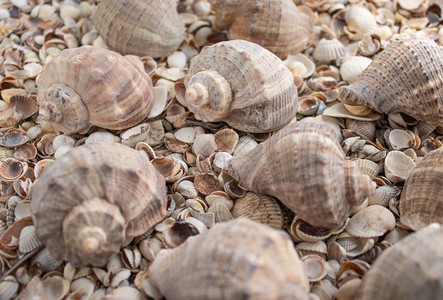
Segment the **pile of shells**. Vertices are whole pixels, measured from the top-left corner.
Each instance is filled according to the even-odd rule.
[[[437,299],[442,292],[443,157],[443,27],[442,2],[434,0],[250,0],[99,0],[0,0],[0,299],[295,299]]]

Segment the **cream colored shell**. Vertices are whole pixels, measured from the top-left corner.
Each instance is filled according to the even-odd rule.
[[[240,218],[235,220],[218,224],[197,236],[188,238],[185,243],[174,249],[161,250],[148,270],[151,281],[167,299],[308,299],[309,282],[302,262],[296,252],[288,235],[262,224],[244,218]]]
[[[289,54],[297,54],[311,43],[313,38],[314,20],[312,12],[306,7],[302,9],[297,7],[292,0],[266,0],[262,1],[250,0],[212,0],[212,8],[215,12],[216,19],[214,25],[217,30],[228,29],[228,38],[232,40],[237,39],[244,39],[259,44],[281,58],[285,58]]]
[[[121,245],[127,236],[139,236],[165,217],[167,201],[164,178],[155,169],[145,156],[130,148],[120,144],[104,142],[94,142],[71,150],[48,166],[32,187],[32,215],[38,238],[47,245],[54,259],[64,259],[78,266],[90,264],[97,265],[105,264],[110,255],[118,252]]]
[[[130,1],[126,0],[102,0],[99,5],[93,17],[93,21],[96,27],[108,46],[122,54],[132,54],[140,56],[165,57],[175,51],[183,40],[185,36],[185,27],[180,18],[177,12],[176,1],[166,0],[134,0]]]
[[[153,103],[152,83],[150,77],[144,72],[142,64],[134,66],[135,60],[126,58],[113,51],[91,46],[84,46],[79,48],[64,50],[45,66],[37,81],[38,89],[38,100],[40,107],[39,112],[43,119],[49,121],[55,129],[66,134],[86,131],[92,126],[96,126],[116,130],[128,128],[139,123],[148,115]]]
[[[351,85],[340,88],[338,97],[343,103],[354,105],[367,106],[380,112],[387,113],[402,112],[424,122],[434,125],[443,125],[443,68],[443,55],[442,48],[433,41],[426,38],[411,38],[411,39],[394,42],[378,55],[375,59],[360,75]]]
[[[297,90],[293,82],[293,76],[281,60],[273,54],[257,44],[242,40],[234,40],[219,43],[203,49],[200,54],[193,58],[187,75],[184,81],[184,88],[181,83],[176,85],[176,94],[179,102],[193,112],[196,118],[205,122],[211,122],[224,121],[236,129],[248,132],[267,132],[279,129],[288,123],[294,118],[298,108],[297,97]]]
[[[238,181],[240,186],[253,192],[274,196],[286,206],[296,213],[299,217],[313,226],[330,228],[341,227],[349,215],[352,206],[361,204],[366,197],[374,191],[375,185],[367,175],[363,175],[353,161],[347,160],[333,130],[324,125],[300,122],[295,122],[285,127],[242,157],[231,159],[228,164],[228,169],[231,175]]]

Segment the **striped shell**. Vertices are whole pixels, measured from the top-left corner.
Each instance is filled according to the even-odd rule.
[[[443,223],[443,147],[429,153],[419,161],[410,174],[406,181],[401,195],[400,206],[400,222],[414,230],[422,229],[432,222],[436,222]]]
[[[375,261],[370,269],[365,275],[357,293],[356,299],[378,299],[382,300],[419,299],[427,300],[440,299],[443,294],[443,249],[443,227],[438,224],[434,224],[406,237],[391,247],[382,252],[378,259]]]
[[[287,234],[273,229],[265,225],[243,218],[218,224],[197,236],[188,238],[185,243],[174,249],[161,250],[148,270],[151,281],[167,299],[308,299],[309,284],[305,269]]]
[[[131,127],[142,121],[148,115],[153,103],[152,81],[144,71],[140,61],[140,66],[136,65],[134,61],[109,50],[91,46],[84,46],[79,48],[64,50],[45,66],[37,81],[38,87],[38,99],[40,107],[39,112],[43,119],[51,122],[55,129],[66,134],[78,132],[86,132],[91,126],[95,126],[117,130]]]
[[[135,150],[120,144],[104,142],[96,142],[90,144],[74,148],[48,166],[33,186],[31,208],[38,238],[49,247],[52,256],[56,259],[65,259],[75,265],[104,265],[109,256],[119,251],[121,245],[127,236],[139,236],[165,217],[167,200],[164,179],[144,156]]]
[[[99,5],[93,17],[94,24],[108,46],[122,54],[132,54],[140,56],[165,57],[175,51],[183,40],[185,36],[185,27],[178,15],[176,8],[176,1],[164,0],[146,0],[142,1],[136,0],[131,1],[125,0],[102,0]]]
[[[212,7],[215,12],[216,18],[214,25],[216,29],[221,30],[228,29],[228,38],[232,40],[237,39],[244,39],[259,44],[281,58],[285,58],[289,54],[297,54],[309,45],[312,41],[313,37],[314,19],[311,12],[308,8],[302,9],[297,8],[292,0],[266,0],[262,1],[250,0],[212,0]]]
[[[182,83],[178,83],[175,87],[177,98],[182,105],[186,106],[194,113],[196,118],[205,122],[211,122],[224,121],[236,129],[248,132],[268,132],[281,128],[294,118],[298,107],[297,100],[297,90],[293,82],[293,76],[281,60],[269,51],[256,44],[241,40],[236,40],[219,43],[204,48],[199,55],[193,58],[187,75],[184,81],[184,88]]]
[[[427,123],[437,125],[443,125],[443,55],[442,48],[433,41],[425,38],[413,38],[406,40],[398,41],[390,45],[382,52],[376,58],[360,75],[354,83],[340,89],[338,97],[343,103],[354,105],[367,106],[380,112],[387,113],[402,112]]]
[[[326,126],[312,123],[296,122],[287,126],[243,156],[231,159],[228,165],[229,172],[239,183],[242,187],[260,194],[267,194],[275,197],[292,210],[302,219],[312,225],[319,227],[334,228],[342,225],[350,213],[351,206],[361,204],[365,198],[374,191],[375,185],[367,175],[363,175],[353,161],[347,160],[333,130]]]

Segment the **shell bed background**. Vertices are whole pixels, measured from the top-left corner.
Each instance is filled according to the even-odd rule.
[[[297,6],[297,12],[284,16],[275,16],[253,6],[257,1],[217,1],[212,11],[211,0],[157,0],[155,8],[162,11],[152,11],[149,1],[127,0],[120,3],[142,3],[131,19],[125,5],[115,24],[149,19],[154,27],[144,32],[143,27],[123,26],[107,30],[94,15],[100,2],[117,2],[105,0],[0,0],[0,299],[162,299],[162,293],[171,299],[190,294],[182,288],[200,290],[202,297],[219,299],[226,295],[256,296],[266,284],[281,299],[330,299],[400,299],[396,289],[420,299],[437,299],[433,291],[441,291],[443,284],[441,252],[442,227],[433,223],[443,223],[443,148],[442,99],[434,96],[442,90],[442,50],[435,46],[443,45],[443,2],[439,0],[271,0],[272,13],[286,13],[272,5]],[[291,73],[298,98],[296,122],[322,124],[342,157],[351,161],[376,184],[376,190],[356,206],[349,207],[349,216],[343,226],[314,227],[273,197],[255,194],[230,176],[228,164],[231,158],[238,160],[276,132],[244,132],[223,122],[205,122],[177,100],[175,92],[184,87],[191,61],[203,48],[239,36],[264,42],[262,46],[271,51],[277,42],[266,43],[266,31],[274,42],[283,31],[289,53],[275,53]],[[166,217],[144,233],[118,241],[121,248],[95,266],[83,264],[80,257],[73,262],[52,259],[51,250],[38,240],[32,214],[32,189],[48,165],[75,152],[77,148],[97,141],[120,144],[134,149],[164,177],[168,203]],[[150,78],[134,88],[146,85],[152,104],[149,115],[145,110],[136,125],[106,127],[95,121],[78,131],[61,134],[39,114],[42,93],[38,77],[54,58],[66,49],[74,49],[89,46],[118,51],[126,58],[109,83],[126,87],[118,78]],[[246,11],[258,11],[261,18],[286,21],[299,13],[310,20],[297,32],[307,32],[303,40],[288,42],[293,30],[255,28],[250,16],[241,16]],[[272,269],[274,282],[263,275],[279,250],[289,256],[300,271]],[[362,78],[370,78],[383,86],[383,105],[373,104],[373,93]],[[112,189],[125,196],[131,176],[121,175]],[[411,42],[419,44],[406,56],[391,54]],[[205,278],[185,285],[179,281],[187,272]],[[82,67],[81,72],[105,74],[98,64]],[[244,53],[236,63],[240,70],[254,62]],[[73,184],[62,191],[72,199],[82,191]],[[387,276],[384,262],[395,262],[389,256],[403,257],[392,266],[393,273]],[[103,5],[104,24],[111,24],[112,9]],[[279,84],[266,83],[265,92],[277,94]],[[213,239],[226,247],[200,241],[214,233],[220,233]],[[233,25],[229,23],[233,5],[240,3]],[[237,272],[223,264],[223,259],[244,268]],[[214,270],[194,262],[200,258],[212,263]],[[278,170],[280,160],[276,160],[263,174]],[[406,114],[416,107],[421,107],[415,119]],[[172,265],[162,270],[163,260],[169,255]],[[221,288],[218,295],[208,293],[216,284]],[[267,251],[247,251],[256,244]],[[310,172],[296,169],[298,179]],[[138,104],[129,102],[121,109],[130,109]],[[368,103],[371,108],[347,105]],[[259,71],[271,76],[276,69]],[[97,114],[91,107],[85,118]],[[162,42],[154,33],[165,32]],[[395,89],[389,91],[389,82],[395,82]],[[120,108],[113,107],[109,113],[121,112]],[[311,151],[328,151],[324,146]],[[147,34],[145,44],[137,43]],[[417,275],[421,280],[409,285]],[[414,56],[415,49],[426,49]],[[255,241],[253,231],[260,230]],[[150,54],[142,49],[156,49]],[[398,75],[397,70],[411,70]],[[297,184],[304,193],[303,182]],[[66,72],[73,70],[66,63]],[[252,239],[248,244],[241,237]],[[367,67],[380,56],[372,67]]]

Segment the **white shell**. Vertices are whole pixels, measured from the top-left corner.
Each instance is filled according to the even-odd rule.
[[[408,156],[402,152],[393,150],[389,152],[386,157],[384,163],[385,174],[388,179],[393,182],[398,182],[405,181],[408,177],[415,165],[415,162]]]

